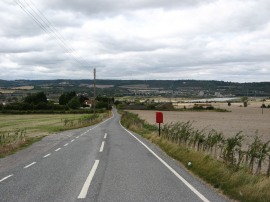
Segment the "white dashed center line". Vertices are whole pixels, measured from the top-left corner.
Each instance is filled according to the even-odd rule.
[[[103,152],[105,142],[103,141],[100,148],[99,152]]]
[[[30,164],[24,167],[24,168],[28,168],[33,165],[37,163],[35,162],[34,162]]]
[[[60,148],[59,148],[55,150],[56,152],[62,149]]]
[[[11,175],[9,175],[1,179],[0,182],[2,182],[7,179],[13,176],[13,174]]]
[[[45,158],[51,155],[51,153],[48,154],[42,157]]]
[[[69,143],[67,143],[64,145],[65,147],[69,145]]]
[[[104,138],[105,140],[107,137],[107,133],[105,133]]]
[[[73,142],[75,140],[73,139],[70,141]]]

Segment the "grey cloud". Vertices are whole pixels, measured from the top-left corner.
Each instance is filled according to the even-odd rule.
[[[89,1],[79,0],[75,1],[71,0],[46,0],[46,5],[52,8],[61,10],[64,9],[71,10],[79,12],[83,12],[88,15],[92,15],[100,13],[101,14],[108,14],[117,12],[121,12],[131,10],[138,9],[161,8],[175,9],[180,7],[184,7],[198,5],[204,3],[210,2],[213,0],[180,0],[182,1],[176,0],[169,0],[171,1],[163,0],[156,0],[136,1],[132,1],[120,0],[116,1],[106,0],[97,0]]]
[[[270,2],[266,0],[237,0],[233,1],[219,0],[202,1],[196,0],[177,1],[155,0],[135,1],[129,2],[122,0],[117,1],[109,0],[95,1],[47,0],[25,0],[35,4],[57,28],[66,41],[66,45],[77,50],[73,55],[59,44],[59,40],[44,31],[27,15],[17,5],[0,2],[0,16],[1,20],[0,39],[0,78],[19,79],[23,78],[28,79],[68,78],[75,79],[89,78],[93,67],[97,68],[99,78],[136,79],[212,79],[219,80],[248,81],[269,80],[270,68],[269,38],[270,34]],[[83,61],[81,65],[74,58],[74,54],[77,59],[82,57],[87,60],[88,66]]]

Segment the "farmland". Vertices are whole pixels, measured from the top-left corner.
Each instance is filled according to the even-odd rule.
[[[233,103],[230,107],[225,103],[214,103],[213,106],[229,110],[230,112],[211,112],[205,111],[201,112],[195,111],[164,111],[164,123],[177,122],[184,122],[191,121],[194,128],[209,131],[214,128],[216,131],[221,132],[227,137],[231,137],[242,130],[243,135],[249,136],[245,139],[247,141],[252,137],[256,135],[256,131],[258,131],[258,135],[261,136],[264,141],[270,140],[270,109],[263,109],[263,115],[260,107],[262,103],[260,102],[250,102],[248,107],[240,107],[240,103]],[[136,113],[143,119],[151,124],[155,124],[155,111],[137,110],[133,110],[130,112]],[[181,107],[185,106],[189,108],[188,104],[180,104],[184,106],[178,106]],[[268,105],[270,103],[264,103]]]
[[[50,114],[52,115],[0,115],[0,130],[1,132],[6,131],[12,131],[15,129],[26,129],[26,133],[28,137],[33,137],[47,135],[51,133],[55,132],[64,128],[64,121],[67,120],[77,120],[86,115],[76,114],[70,114],[54,115]]]

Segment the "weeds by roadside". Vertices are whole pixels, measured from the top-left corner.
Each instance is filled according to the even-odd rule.
[[[1,131],[0,134],[0,158],[5,156],[13,151],[17,149],[26,142],[27,139],[26,134],[26,130],[24,129],[16,129],[13,131]]]
[[[65,119],[61,120],[63,124],[63,127],[60,127],[59,130],[66,130],[78,128],[84,127],[96,124],[109,117],[111,114],[109,111],[108,113],[96,114],[96,116],[95,116],[92,114],[85,115],[77,119]]]

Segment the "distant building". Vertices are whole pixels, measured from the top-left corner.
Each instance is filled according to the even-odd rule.
[[[84,105],[89,105],[87,106],[91,108],[95,101],[96,100],[85,100],[84,103]]]

